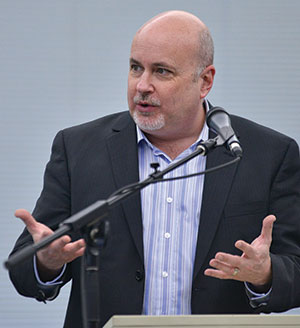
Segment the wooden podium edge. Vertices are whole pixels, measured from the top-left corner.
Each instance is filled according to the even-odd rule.
[[[145,327],[149,328],[168,327],[194,327],[209,328],[218,327],[223,328],[238,327],[245,328],[252,327],[259,328],[264,327],[275,328],[300,327],[300,315],[192,315],[186,316],[182,315],[172,316],[145,316],[141,315],[133,316],[122,316],[116,315],[111,318],[103,328],[115,328],[119,327],[124,328],[140,328]]]

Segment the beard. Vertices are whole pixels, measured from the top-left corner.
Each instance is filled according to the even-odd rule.
[[[132,117],[134,121],[138,126],[141,130],[149,131],[153,131],[158,130],[165,126],[165,119],[163,115],[164,114],[159,113],[149,112],[140,112],[136,110],[133,110],[132,115]],[[160,101],[157,99],[148,95],[140,95],[142,94],[135,96],[133,100],[135,104],[137,104],[143,101],[147,102],[149,105],[156,106],[160,106]]]
[[[149,131],[153,131],[158,130],[164,127],[165,125],[165,120],[163,115],[159,113],[142,113],[135,111],[134,110],[132,117],[134,121],[138,126],[141,130]]]

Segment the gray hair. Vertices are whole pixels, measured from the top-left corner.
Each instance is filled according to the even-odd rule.
[[[199,44],[198,55],[199,63],[196,70],[195,75],[195,80],[197,80],[200,76],[203,70],[208,66],[213,64],[214,56],[214,46],[212,37],[208,29],[208,28],[205,27],[199,34]]]

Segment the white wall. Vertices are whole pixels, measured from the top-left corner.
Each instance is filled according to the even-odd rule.
[[[42,186],[42,178],[44,167],[49,157],[52,139],[59,129],[96,118],[105,114],[126,109],[126,86],[130,42],[136,30],[147,20],[159,12],[171,9],[182,9],[192,12],[204,20],[211,30],[215,41],[217,74],[214,88],[209,99],[216,105],[220,105],[230,112],[242,115],[290,135],[300,142],[300,112],[298,108],[298,90],[300,79],[300,27],[299,22],[300,0],[283,1],[279,0],[192,0],[188,1],[170,0],[136,1],[94,0],[0,0],[0,207],[2,216],[0,222],[0,261],[5,260],[23,226],[13,215],[15,208],[33,208]],[[68,294],[67,287],[58,299],[46,305],[18,296],[8,279],[8,273],[0,268],[0,327],[62,327]],[[300,308],[291,312],[300,314]]]

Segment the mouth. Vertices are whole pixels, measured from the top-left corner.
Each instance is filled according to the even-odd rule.
[[[135,97],[134,95],[133,101],[135,105],[135,110],[140,113],[146,115],[151,113],[157,110],[158,106],[159,108],[161,104],[159,100],[154,97],[148,96],[136,95]]]
[[[146,108],[147,107],[150,105],[147,103],[141,102],[137,104],[139,105]]]
[[[140,102],[136,104],[136,109],[141,112],[149,112],[154,111],[157,106],[150,104],[146,102]]]

